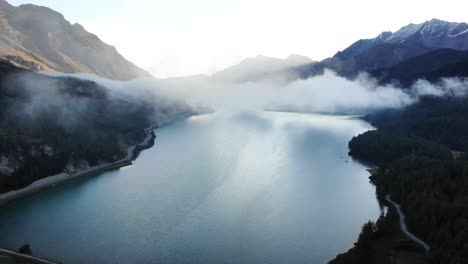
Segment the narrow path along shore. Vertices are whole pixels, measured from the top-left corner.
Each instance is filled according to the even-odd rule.
[[[429,253],[430,249],[429,245],[425,242],[417,237],[409,231],[406,225],[405,218],[405,216],[402,211],[400,205],[393,201],[390,197],[392,195],[386,195],[386,200],[390,203],[396,208],[400,218],[400,224],[402,232],[410,239],[422,246],[425,250],[427,255]]]
[[[25,261],[32,263],[41,264],[58,264],[58,262],[55,262],[40,258],[29,255],[23,254],[13,251],[5,249],[1,249],[0,247],[0,255],[2,255]]]
[[[99,165],[76,173],[72,175],[66,173],[62,173],[57,175],[44,178],[33,183],[27,187],[20,190],[10,192],[0,195],[0,206],[4,205],[10,202],[14,201],[52,187],[76,179],[101,173],[106,171],[120,168],[126,166],[131,165],[133,160],[137,158],[141,150],[148,148],[152,146],[155,138],[156,137],[153,131],[156,127],[152,125],[144,130],[146,134],[145,139],[141,143],[129,148],[125,157],[120,160],[110,163]],[[2,255],[25,261],[32,263],[45,264],[56,264],[58,263],[36,257],[19,253],[11,250],[0,248],[0,255]]]
[[[57,175],[44,178],[33,183],[25,188],[0,195],[0,206],[48,188],[79,178],[96,174],[126,166],[131,165],[133,160],[138,156],[139,152],[143,149],[151,147],[152,141],[155,137],[154,133],[152,131],[157,127],[151,126],[144,130],[146,134],[146,136],[143,142],[129,148],[125,157],[117,161],[100,165],[84,170],[83,170],[71,175],[66,173],[62,173]]]

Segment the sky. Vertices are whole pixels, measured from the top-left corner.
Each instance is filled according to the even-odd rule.
[[[53,0],[8,0],[13,5],[28,3],[47,6],[63,14],[68,21],[80,23],[89,31],[99,36],[104,42],[116,46],[117,50],[128,59],[159,77],[169,77],[199,74],[210,74],[237,63],[246,58],[261,55],[284,58],[291,54],[298,54],[307,56],[314,60],[320,60],[333,55],[359,39],[376,37],[381,31],[395,31],[410,23],[419,23],[435,18],[456,22],[468,22],[468,1],[464,0],[395,0],[391,1],[371,0],[286,0],[107,0],[85,0],[75,1]]]

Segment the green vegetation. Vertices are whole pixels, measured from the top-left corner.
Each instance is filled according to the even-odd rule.
[[[393,161],[407,156],[416,157],[428,157],[437,159],[448,160],[452,159],[452,155],[449,148],[443,145],[426,140],[422,138],[413,136],[397,135],[383,131],[369,131],[357,137],[356,137],[349,143],[350,155],[354,157],[358,157],[364,161],[373,163],[374,164],[380,164]]]
[[[404,109],[396,110],[389,110],[369,115],[364,118],[380,130],[383,133],[387,132],[396,135],[413,136],[418,137],[444,145],[453,150],[458,150],[463,151],[468,148],[468,97],[445,96],[447,97],[427,97],[421,98],[419,102]]]
[[[426,257],[421,249],[414,243],[406,238],[399,230],[399,218],[398,214],[394,208],[390,207],[388,213],[384,216],[382,215],[375,223],[370,221],[364,224],[360,236],[352,249],[345,253],[339,255],[328,264],[396,264],[404,263],[419,264],[426,263]]]
[[[450,97],[431,97],[423,98],[417,104],[398,110],[385,111],[366,116],[365,119],[372,123],[379,130],[367,132],[352,139],[349,145],[352,157],[380,166],[370,178],[377,188],[377,194],[381,203],[385,203],[384,197],[388,194],[402,206],[408,227],[414,234],[427,242],[432,247],[426,262],[450,264],[468,263],[468,163],[466,154],[455,161],[449,150],[468,150],[468,97]],[[379,224],[375,229],[368,223],[364,227],[356,247],[344,254],[348,261],[331,263],[364,263],[366,262],[354,262],[360,254],[370,254],[370,259],[387,254],[396,241],[389,239],[392,235],[388,234],[387,252],[366,248],[370,241],[378,244],[381,240],[370,234],[379,233]],[[390,214],[382,218],[387,224],[380,227],[398,230],[393,222],[399,222]],[[373,261],[368,263],[385,263],[381,258],[379,262]],[[412,263],[410,262],[390,262],[394,263]],[[336,259],[344,260],[343,256]]]
[[[398,201],[402,206],[406,215],[408,228],[416,235],[425,241],[431,246],[430,263],[467,263],[468,259],[468,161],[449,161],[418,157],[414,159],[404,158],[386,165],[382,165],[381,170],[386,172],[377,174],[374,180],[379,198],[391,193],[393,197],[398,197]]]

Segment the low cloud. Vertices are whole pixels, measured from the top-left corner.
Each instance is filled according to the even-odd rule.
[[[412,87],[412,93],[418,96],[430,95],[435,96],[466,96],[468,91],[468,80],[463,78],[442,78],[439,82],[435,83],[431,83],[426,80],[418,80]]]
[[[332,71],[326,70],[323,75],[303,80],[289,81],[293,79],[286,76],[282,78],[275,77],[275,80],[268,79],[239,83],[234,83],[215,81],[208,78],[195,78],[190,81],[186,79],[166,80],[160,80],[156,82],[156,86],[163,91],[176,97],[182,98],[186,101],[194,104],[207,105],[217,109],[227,109],[248,108],[289,111],[336,113],[340,112],[354,113],[379,108],[396,108],[411,104],[415,100],[414,96],[398,88],[391,86],[377,86],[376,81],[363,74],[356,80],[352,81],[338,76]]]
[[[173,121],[186,115],[193,113],[194,109],[176,98],[170,98],[158,92],[148,80],[138,80],[126,82],[113,81],[86,74],[52,74],[56,77],[60,76],[61,78],[51,78],[32,73],[20,73],[11,75],[3,81],[3,87],[7,87],[5,92],[14,95],[15,100],[6,107],[4,115],[30,126],[40,126],[44,123],[55,124],[69,132],[73,131],[87,122],[101,118],[129,118],[122,122],[133,123],[132,118],[138,118],[137,123],[162,124]]]
[[[192,106],[203,106],[210,107],[216,110],[231,110],[250,109],[305,112],[359,114],[378,109],[403,107],[418,101],[419,97],[428,95],[439,96],[449,95],[462,96],[467,94],[468,89],[467,80],[454,78],[444,79],[437,83],[433,83],[423,80],[419,80],[411,87],[405,89],[392,85],[379,86],[377,81],[365,73],[361,74],[353,81],[339,76],[331,70],[325,70],[324,74],[306,79],[298,79],[285,73],[278,74],[270,78],[259,78],[254,81],[238,82],[228,82],[202,75],[182,78],[133,80],[125,82],[109,80],[90,75],[72,75],[81,78],[91,80],[105,87],[113,93],[115,97],[159,103],[155,98],[163,98],[167,101],[187,103]]]

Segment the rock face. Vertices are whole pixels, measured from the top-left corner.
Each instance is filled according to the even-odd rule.
[[[3,155],[0,155],[0,174],[7,175],[5,176],[10,176],[19,168],[19,164],[16,160],[12,159],[10,159],[7,157]]]
[[[84,160],[79,160],[81,161],[74,161],[67,164],[64,170],[64,172],[69,174],[72,175],[81,171],[90,169],[91,167],[88,161]]]
[[[18,66],[37,71],[56,71],[70,73],[84,72],[96,74],[107,78],[119,80],[126,80],[140,77],[149,76],[149,74],[124,58],[115,48],[103,42],[95,35],[88,32],[79,24],[71,24],[59,13],[46,7],[38,6],[29,4],[16,7],[11,5],[4,0],[0,0],[0,58],[11,62]]]

